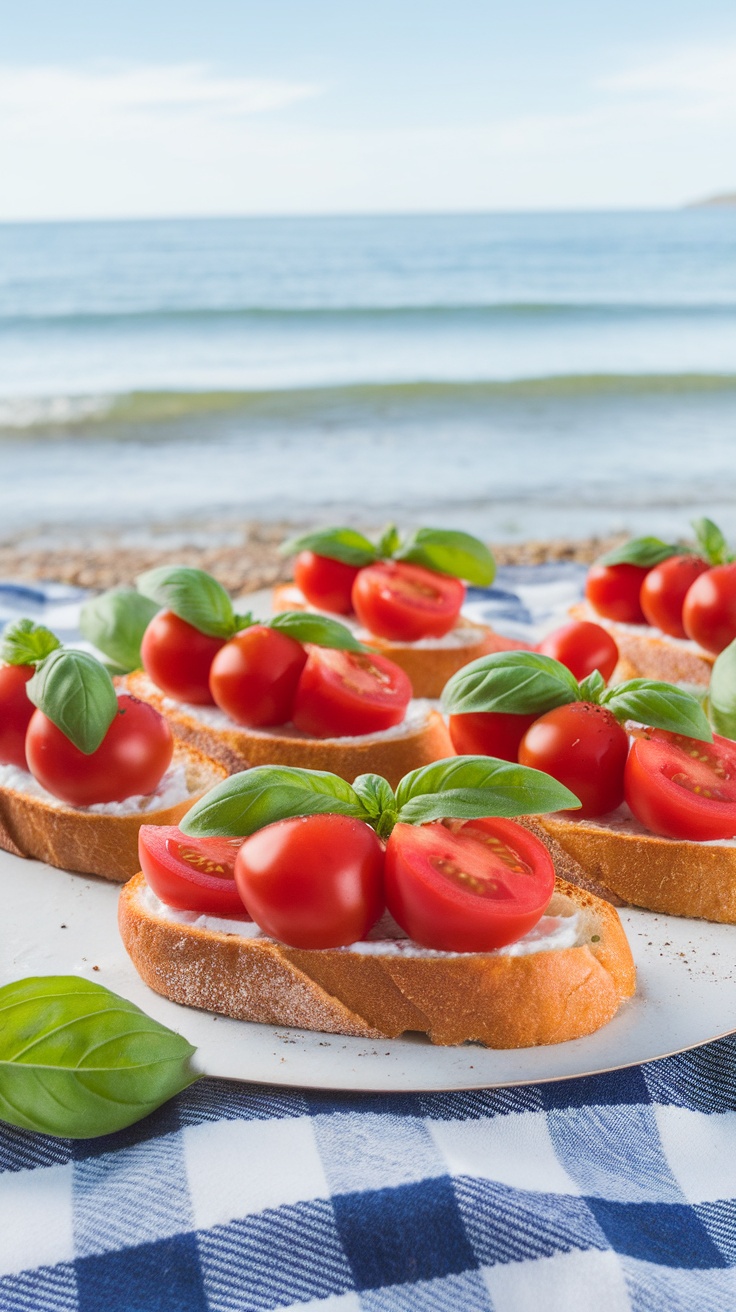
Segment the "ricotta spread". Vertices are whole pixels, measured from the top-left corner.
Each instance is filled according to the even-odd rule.
[[[291,724],[260,728],[249,728],[239,725],[224,712],[217,707],[184,703],[165,696],[161,702],[165,710],[170,710],[195,720],[209,728],[231,732],[242,727],[252,736],[266,738],[274,736],[311,740],[311,736],[299,730]],[[403,720],[398,725],[372,734],[319,739],[325,743],[364,743],[379,742],[407,736],[424,728],[433,705],[431,701],[423,699],[413,699],[409,704]]]
[[[176,764],[164,774],[155,792],[146,796],[135,795],[116,802],[97,803],[86,807],[74,807],[50,793],[28,772],[14,765],[0,764],[0,786],[38,798],[50,806],[61,809],[70,809],[83,813],[125,816],[130,814],[145,813],[166,809],[175,805],[192,795],[187,782],[186,769],[183,764]]]

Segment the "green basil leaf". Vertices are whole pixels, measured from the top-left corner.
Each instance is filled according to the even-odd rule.
[[[337,776],[326,772],[276,766],[261,766],[233,775],[214,788],[195,804],[179,824],[183,832],[193,837],[212,836],[245,837],[279,820],[299,816],[332,813],[366,819],[365,809],[352,787]]]
[[[134,589],[114,588],[84,603],[80,615],[80,629],[83,636],[113,662],[117,671],[127,673],[140,668],[141,664],[140,648],[143,635],[150,622],[160,609],[158,604]]]
[[[425,528],[418,528],[393,554],[395,559],[423,566],[432,570],[457,577],[480,586],[488,586],[495,576],[495,562],[491,552],[479,539],[460,531]]]
[[[712,741],[712,734],[702,707],[695,697],[681,688],[668,683],[643,679],[634,679],[611,688],[601,698],[601,705],[605,706],[620,720],[630,720],[703,741]]]
[[[673,544],[669,544],[654,536],[646,536],[632,539],[601,556],[596,563],[602,565],[631,564],[647,568],[651,568],[674,555],[688,554],[689,548]]]
[[[148,570],[137,578],[136,585],[139,591],[206,635],[228,639],[238,630],[230,597],[217,580],[204,571],[186,566],[164,566]]]
[[[599,703],[602,694],[606,688],[606,682],[601,674],[599,670],[594,670],[591,674],[581,681],[579,689],[580,696],[580,700],[595,704]]]
[[[188,1067],[194,1049],[184,1038],[145,1015],[139,1008],[95,983],[69,975],[24,979],[0,988],[0,1119],[28,1130],[72,1138],[96,1137],[121,1130],[144,1117],[199,1078]]]
[[[290,612],[286,611],[279,614],[268,622],[269,627],[281,631],[303,644],[309,643],[323,647],[343,650],[364,651],[365,647],[346,626],[326,616],[315,613],[300,611]]]
[[[354,566],[360,567],[373,563],[379,559],[379,554],[375,546],[366,536],[351,528],[335,526],[315,531],[286,541],[280,548],[281,554],[290,555],[308,550],[320,555]]]
[[[713,666],[708,695],[710,721],[714,729],[719,735],[736,740],[736,639],[717,656]]]
[[[396,527],[394,524],[388,524],[382,532],[378,542],[377,550],[381,558],[392,558],[400,546],[400,536]]]
[[[496,652],[469,663],[448,681],[442,695],[442,709],[448,713],[490,712],[540,715],[553,708],[579,699],[579,685],[569,670],[559,662],[539,653],[523,651]]]
[[[46,627],[35,624],[31,619],[23,618],[17,621],[8,623],[3,630],[0,640],[0,662],[9,665],[37,665],[53,651],[61,646],[59,639]]]
[[[33,704],[45,714],[76,747],[86,755],[91,755],[100,746],[118,710],[118,699],[109,673],[99,661],[89,653],[71,649],[57,648],[39,665],[26,687],[27,694]]]
[[[713,521],[705,517],[692,521],[692,524],[700,554],[712,567],[725,563],[733,558],[729,552],[727,541],[721,531]]]
[[[366,819],[375,829],[379,837],[387,839],[396,821],[398,808],[396,797],[387,780],[377,774],[364,774],[354,779],[353,788],[364,809]]]
[[[445,818],[477,818],[485,816],[512,817],[580,807],[579,799],[564,786],[543,772],[514,763],[487,757],[467,756],[444,759],[414,771],[403,778],[397,790],[398,822],[421,824]]]

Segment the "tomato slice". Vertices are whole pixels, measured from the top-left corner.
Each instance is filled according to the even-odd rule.
[[[432,949],[457,952],[487,952],[518,940],[538,923],[553,893],[555,875],[551,856],[538,838],[510,820],[490,818],[463,822],[451,830],[440,822],[418,827],[400,823],[395,826],[386,849],[385,883],[387,907],[397,922],[415,942]]]
[[[360,570],[353,586],[352,595],[353,607],[360,621],[371,634],[393,641],[417,641],[424,637],[442,637],[455,626],[465,597],[465,585],[458,579],[418,566],[401,562],[380,562]]]
[[[338,650],[325,648],[312,648],[296,689],[292,719],[297,728],[313,737],[320,738],[369,734],[379,732],[401,723],[412,695],[411,683],[405,672],[388,659],[373,653]]]
[[[294,568],[295,582],[309,603],[320,609],[339,614],[352,615],[352,587],[359,571],[357,567],[305,550],[296,557]]]
[[[712,744],[654,729],[648,737],[636,738],[631,747],[625,770],[624,781],[626,802],[637,819],[654,833],[673,838],[700,841],[736,837],[736,743],[715,735]]]
[[[250,920],[235,882],[235,861],[243,840],[239,838],[189,838],[178,827],[145,825],[139,830],[139,856],[141,867],[152,890],[167,905],[174,908],[235,919]]]

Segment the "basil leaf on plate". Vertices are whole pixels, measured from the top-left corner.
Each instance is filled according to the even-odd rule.
[[[80,629],[83,636],[114,663],[120,672],[127,673],[140,668],[141,664],[140,648],[143,635],[150,622],[160,609],[159,604],[134,589],[115,588],[87,601],[82,607],[80,615]]]
[[[413,771],[403,778],[397,790],[398,822],[420,824],[446,818],[477,818],[485,816],[513,817],[518,815],[547,813],[556,810],[577,808],[581,803],[570,790],[543,772],[517,764],[483,756],[465,756],[445,759]]]
[[[237,624],[229,595],[216,579],[204,571],[189,566],[162,566],[145,572],[135,581],[138,591],[155,602],[161,607],[173,611],[178,617],[206,635],[227,639],[237,631]]]
[[[691,521],[699,551],[705,560],[712,566],[723,564],[733,559],[732,555],[729,551],[727,542],[722,532],[712,520],[705,517]]]
[[[140,1009],[100,985],[73,976],[30,977],[0,988],[0,1119],[29,1130],[72,1138],[86,1138],[112,1133],[136,1122],[199,1078],[188,1067],[194,1049],[185,1039],[144,1014]]]
[[[631,539],[601,556],[595,564],[604,565],[631,564],[648,568],[653,567],[674,555],[689,554],[690,548],[681,545],[669,544],[653,535]]]
[[[373,563],[379,559],[379,553],[371,541],[363,534],[353,528],[336,526],[315,531],[286,541],[280,548],[281,554],[290,555],[307,550],[352,566],[360,567]]]
[[[718,655],[714,663],[708,693],[710,720],[714,729],[719,735],[736,740],[736,639]]]
[[[712,733],[702,707],[696,698],[684,690],[672,684],[644,679],[634,679],[616,686],[602,695],[600,704],[606,707],[620,720],[629,720],[703,741],[712,741]]]
[[[418,528],[393,554],[395,559],[423,566],[431,570],[454,576],[476,585],[488,586],[495,576],[495,563],[491,552],[480,540],[469,534],[459,531],[428,528]]]
[[[442,710],[451,714],[490,712],[540,715],[553,708],[579,699],[579,685],[569,670],[559,662],[539,653],[523,651],[496,652],[469,663],[448,681],[442,695]]]
[[[37,665],[53,651],[61,646],[59,639],[47,628],[36,624],[27,617],[8,623],[3,630],[0,640],[0,662],[10,665]]]
[[[183,832],[194,837],[218,836],[245,837],[279,820],[306,815],[332,813],[366,819],[366,811],[350,784],[328,772],[277,766],[259,766],[229,777],[210,791],[193,806],[180,823]]]
[[[38,667],[26,686],[27,695],[35,706],[43,712],[77,748],[86,755],[91,755],[100,746],[118,710],[118,699],[109,673],[99,661],[90,654],[78,650],[56,648]]]
[[[365,646],[357,639],[352,631],[340,622],[320,614],[301,611],[287,612],[279,614],[268,622],[269,627],[283,632],[303,644],[309,643],[328,648],[358,651],[366,650]]]

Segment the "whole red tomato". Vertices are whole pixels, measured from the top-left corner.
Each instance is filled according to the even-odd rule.
[[[139,831],[138,849],[141,868],[151,889],[166,905],[174,908],[229,918],[249,919],[234,880],[236,854],[243,840],[221,837],[189,838],[176,826],[143,825]]]
[[[618,648],[611,634],[601,626],[587,621],[569,623],[549,634],[538,644],[537,651],[559,661],[568,668],[579,682],[598,669],[606,683],[611,678],[619,657]]]
[[[411,642],[427,637],[442,637],[456,625],[465,596],[465,587],[461,580],[415,565],[387,560],[361,569],[353,585],[352,596],[353,607],[361,623],[372,634],[392,641]]]
[[[715,735],[712,744],[654,729],[650,738],[636,738],[632,744],[625,771],[625,794],[627,803],[636,817],[652,832],[671,838],[701,841],[736,837],[736,743]]]
[[[519,744],[526,731],[539,716],[494,712],[471,712],[449,715],[449,733],[456,752],[460,755],[486,755],[510,761],[517,761]]]
[[[264,625],[254,625],[239,633],[217,652],[210,668],[209,685],[214,702],[236,722],[249,727],[284,724],[290,720],[297,684],[307,660],[307,652],[301,644],[284,633]]]
[[[684,600],[693,582],[709,568],[707,561],[692,555],[671,556],[650,570],[643,581],[640,594],[640,603],[647,622],[667,634],[679,638],[686,638],[682,617]]]
[[[584,702],[574,702],[553,709],[538,719],[528,730],[521,742],[519,752],[520,763],[546,772],[569,788],[582,802],[581,808],[570,813],[575,816],[588,817],[599,816],[618,807],[624,799],[624,772],[629,746],[626,732],[607,708]]]
[[[357,567],[308,551],[303,551],[296,558],[294,566],[295,582],[311,606],[334,613],[349,615],[353,614],[352,595],[352,588],[359,571]]]
[[[167,609],[154,616],[146,629],[141,644],[141,656],[144,669],[154,683],[168,696],[181,701],[196,704],[213,705],[209,684],[210,668],[214,657],[224,644],[224,640],[205,635]]]
[[[396,825],[386,846],[386,903],[394,919],[416,943],[438,950],[457,952],[487,952],[516,940],[535,926],[553,894],[555,874],[552,859],[542,842],[514,821],[490,818],[471,821],[451,830],[438,822],[419,827],[400,823]]]
[[[257,832],[245,840],[235,861],[235,880],[244,905],[264,933],[292,947],[310,949],[345,946],[364,938],[383,910],[383,848],[373,829],[361,820],[330,814],[282,820]]]
[[[692,584],[685,598],[682,614],[683,625],[687,636],[711,653],[718,654],[736,638],[736,562],[714,567],[701,574]]]
[[[387,658],[370,652],[348,651],[313,647],[300,677],[294,701],[292,719],[297,728],[313,737],[357,736],[380,732],[402,722],[412,694],[411,682],[405,672]]]
[[[28,768],[25,750],[25,740],[27,729],[35,708],[26,693],[26,685],[35,672],[35,666],[21,665],[2,665],[0,669],[0,764],[11,764],[25,770]]]
[[[625,563],[614,565],[593,565],[588,573],[584,592],[589,603],[601,616],[621,623],[643,624],[647,622],[640,604],[641,586],[648,571],[645,567]]]
[[[35,710],[28,727],[25,744],[29,770],[41,785],[55,796],[73,806],[84,807],[99,803],[121,801],[130,796],[148,795],[154,792],[171,761],[173,750],[173,739],[167,722],[153,707],[126,693],[118,697],[118,710],[99,748],[89,755],[82,752],[39,710]]]

